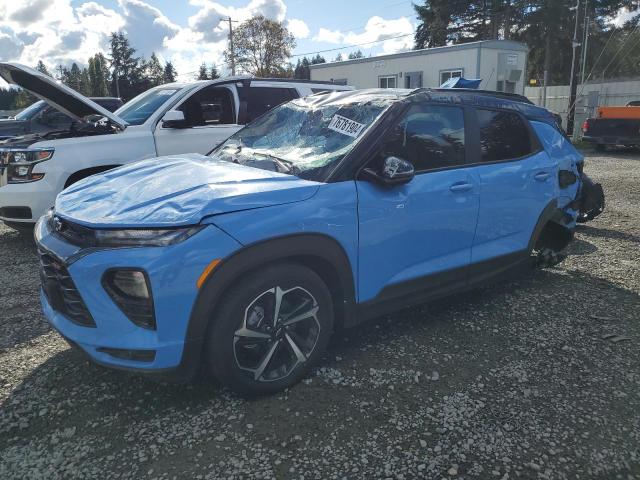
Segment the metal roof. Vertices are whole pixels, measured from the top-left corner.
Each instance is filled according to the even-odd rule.
[[[415,50],[397,53],[348,60],[310,65],[310,69],[317,69],[361,63],[383,60],[427,55],[441,53],[446,53],[457,50],[475,49],[479,48],[500,49],[514,50],[528,52],[530,48],[525,44],[520,42],[509,40],[486,40],[480,41]]]

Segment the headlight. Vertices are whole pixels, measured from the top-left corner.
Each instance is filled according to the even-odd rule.
[[[207,226],[203,225],[173,228],[113,229],[94,229],[75,223],[55,214],[51,209],[41,220],[47,223],[50,231],[64,238],[70,243],[86,248],[104,247],[108,248],[146,246],[167,246],[179,243],[189,238]]]
[[[39,180],[44,177],[44,173],[33,173],[33,168],[39,163],[50,159],[53,155],[54,149],[50,148],[44,149],[18,149],[8,148],[6,149],[0,149],[0,168],[7,168],[7,173],[8,183],[25,183]]]
[[[189,238],[202,229],[205,226],[194,226],[193,227],[166,229],[133,229],[111,230],[95,230],[95,242],[98,247],[150,246],[167,246],[179,243]]]

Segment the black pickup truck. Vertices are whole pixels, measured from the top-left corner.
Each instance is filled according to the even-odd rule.
[[[583,135],[582,140],[591,143],[595,145],[596,150],[603,151],[609,146],[630,146],[640,147],[640,101],[631,101],[624,107],[604,107],[601,109],[611,108],[623,113],[619,118],[609,116],[598,118],[589,118],[583,123],[582,127]]]

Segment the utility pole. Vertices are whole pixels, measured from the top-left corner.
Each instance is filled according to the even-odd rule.
[[[229,30],[230,54],[231,72],[232,76],[235,75],[235,54],[233,40],[233,36],[232,21],[231,17],[228,18]]]
[[[118,72],[117,68],[118,67],[114,68],[114,74],[116,89],[116,97],[119,98],[120,98],[120,90],[119,83]]]
[[[586,66],[587,58],[588,40],[590,24],[590,18],[587,16],[585,16],[584,31],[584,40],[582,50],[583,56],[582,61],[581,84],[584,85],[585,80]],[[585,13],[586,15],[586,10]]]
[[[575,10],[576,15],[574,29],[572,44],[572,60],[571,65],[570,88],[569,102],[568,106],[566,130],[568,135],[572,136],[574,128],[575,106],[577,88],[576,75],[576,50],[580,44],[577,40],[577,34],[579,15],[580,0],[577,0],[578,2],[576,6],[571,8],[570,10]]]
[[[551,54],[550,50],[551,48],[551,37],[550,32],[547,31],[545,43],[545,57],[544,61],[543,84],[543,93],[542,106],[546,109],[547,99],[547,87],[549,78],[549,74]]]

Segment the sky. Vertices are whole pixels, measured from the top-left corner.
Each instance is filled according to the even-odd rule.
[[[114,31],[124,31],[138,54],[148,58],[153,51],[163,61],[172,61],[178,72],[178,80],[188,81],[193,79],[201,63],[215,64],[223,74],[229,73],[222,57],[227,44],[228,23],[221,20],[231,17],[235,25],[255,15],[261,14],[269,18],[284,22],[295,37],[297,45],[292,60],[294,64],[299,56],[325,50],[340,49],[321,53],[330,62],[340,52],[345,58],[349,52],[361,49],[366,56],[409,50],[413,45],[413,34],[418,23],[410,0],[116,0],[0,0],[0,61],[15,61],[34,67],[40,59],[52,70],[59,64],[70,66],[73,61],[85,67],[89,57],[98,52],[107,53],[109,34]],[[621,11],[614,23],[622,23],[630,13]]]
[[[296,39],[295,55],[345,47],[345,49],[321,53],[329,62],[340,53],[345,57],[350,52],[360,49],[367,56],[410,49],[413,44],[413,35],[417,22],[410,0],[172,0],[0,0],[0,61],[15,61],[34,67],[40,59],[51,69],[60,64],[69,65],[75,61],[82,67],[95,52],[108,52],[108,36],[113,31],[124,31],[138,54],[148,58],[153,51],[164,61],[173,61],[181,80],[192,80],[201,63],[214,64],[225,74],[227,69],[222,55],[227,45],[228,23],[220,20],[231,17],[235,25],[257,14],[284,22]]]

